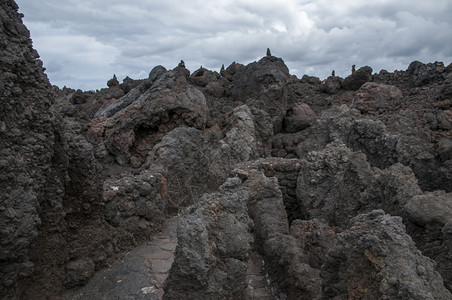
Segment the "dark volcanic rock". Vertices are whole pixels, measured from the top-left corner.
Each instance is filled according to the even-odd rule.
[[[309,153],[306,160],[302,162],[297,184],[297,198],[308,213],[310,218],[321,218],[326,220],[330,223],[344,228],[348,226],[350,219],[360,213],[367,212],[374,209],[383,208],[391,213],[400,214],[405,204],[413,197],[422,193],[411,170],[400,164],[396,164],[385,170],[374,169],[367,161],[366,156],[361,152],[353,152],[341,143],[334,142],[327,145],[323,151]],[[343,200],[337,202],[338,198]]]
[[[187,83],[186,76],[177,69],[163,73],[160,68],[150,73],[149,79],[139,86],[132,90],[125,96],[102,111],[97,113],[97,118],[93,120],[89,134],[90,140],[100,146],[102,151],[103,144],[102,140],[105,140],[105,146],[108,151],[121,166],[130,163],[137,168],[144,162],[149,150],[162,139],[163,135],[180,126],[187,126],[199,129],[205,128],[207,113],[206,99],[202,93]]]
[[[167,210],[177,212],[179,208],[195,203],[197,199],[207,189],[209,181],[209,161],[207,149],[207,142],[199,130],[193,128],[181,127],[172,131],[163,137],[162,141],[155,146],[150,153],[148,160],[146,164],[162,173],[167,183],[167,191],[170,201],[167,205]]]
[[[320,87],[320,91],[331,95],[335,94],[340,90],[343,79],[339,77],[335,76],[331,76],[329,77],[321,83]]]
[[[314,124],[316,120],[316,116],[314,111],[307,104],[303,103],[298,105],[297,105],[288,111],[286,116],[284,120],[284,128],[285,132],[290,133],[297,132],[306,128]]]
[[[340,299],[344,298],[357,299],[450,299],[452,296],[448,290],[444,287],[442,278],[434,269],[434,262],[421,254],[410,237],[406,233],[400,217],[394,217],[387,215],[381,210],[376,210],[367,214],[359,215],[351,220],[351,228],[337,235],[336,242],[329,252],[327,261],[322,267],[322,276],[324,280],[322,288],[322,299]]]
[[[0,217],[1,238],[0,259],[0,294],[4,297],[12,297],[16,294],[17,280],[30,275],[33,271],[33,264],[29,260],[29,250],[34,244],[38,236],[38,227],[41,222],[39,215],[39,203],[46,201],[46,186],[54,187],[50,183],[54,178],[52,173],[56,139],[54,132],[54,122],[50,107],[53,98],[48,80],[43,72],[42,63],[38,58],[38,53],[32,49],[32,45],[27,28],[22,24],[21,15],[17,12],[18,8],[14,1],[8,0],[0,2],[0,101],[2,108],[0,112]]]
[[[204,195],[200,200],[200,207],[192,214],[181,221],[178,227],[178,244],[175,255],[175,259],[168,278],[165,283],[165,294],[163,299],[242,299],[245,291],[246,264],[251,248],[252,237],[250,232],[252,223],[247,214],[247,201],[249,197],[248,190],[241,186],[241,180],[236,177],[227,180],[220,188],[218,193]]]
[[[373,181],[373,170],[366,160],[366,156],[360,152],[353,152],[341,143],[334,143],[327,145],[324,151],[320,152],[311,152],[302,164],[297,184],[297,198],[308,213],[310,218],[320,218],[328,220],[330,223],[340,226],[346,226],[351,218],[357,214],[362,208],[362,203],[360,202],[361,194]],[[343,201],[336,201],[339,197]]]
[[[287,90],[286,86],[289,79],[289,72],[287,67],[282,59],[271,56],[262,58],[259,62],[255,62],[237,70],[234,76],[234,85],[232,89],[232,96],[236,99],[245,102],[248,106],[252,106],[266,111],[272,119],[275,133],[281,131],[283,118],[286,112],[287,102]]]
[[[288,221],[283,202],[283,197],[278,182],[275,177],[269,178],[257,172],[250,173],[245,184],[249,187],[251,197],[248,204],[248,209],[255,226],[255,233],[260,250],[263,255],[270,277],[276,284],[278,294],[289,299],[315,299],[320,293],[320,271],[318,265],[322,259],[309,254],[308,249],[313,246],[309,238],[309,233],[303,234],[299,231],[301,226],[311,227],[294,221],[292,229],[292,235],[290,234]],[[317,239],[318,250],[325,251],[328,247],[332,239],[327,238],[321,242]],[[323,230],[329,231],[325,225],[319,235],[327,236]],[[334,230],[332,235],[334,238]]]
[[[432,63],[424,64],[418,61],[414,61],[408,66],[407,73],[412,76],[415,86],[419,86],[424,85],[437,78],[441,76],[440,74],[446,69],[442,63]]]
[[[353,73],[353,74],[348,76],[342,81],[341,86],[343,89],[348,90],[353,90],[355,91],[359,89],[364,83],[372,81],[372,70],[369,66],[365,66],[360,68]]]
[[[402,98],[402,92],[396,87],[377,83],[367,82],[361,86],[357,94],[357,99],[355,104],[354,102],[355,107],[363,113],[381,113],[387,110],[391,110],[391,106],[396,105]]]
[[[444,191],[437,191],[413,197],[404,207],[409,219],[413,222],[422,225],[439,223],[442,226],[452,219],[452,193],[444,193]]]
[[[451,177],[452,171],[447,163],[436,159],[435,145],[431,141],[430,132],[425,129],[426,125],[423,119],[417,118],[417,113],[409,109],[400,111],[396,114],[387,116],[383,120],[360,114],[357,110],[341,105],[324,111],[317,119],[315,126],[305,140],[298,145],[297,155],[303,158],[309,151],[322,149],[331,141],[340,140],[353,150],[360,150],[364,152],[372,165],[382,169],[386,168],[397,162],[405,164],[411,167],[419,181],[420,187],[427,190],[444,189],[448,191],[452,188],[446,183]]]
[[[128,231],[136,231],[137,234],[148,236],[157,229],[161,228],[160,224],[164,221],[164,213],[166,209],[167,192],[166,187],[166,182],[161,174],[154,174],[148,171],[142,171],[139,175],[125,174],[118,178],[110,178],[105,181],[103,187],[103,198],[102,200],[105,204],[105,218],[112,226],[121,227]],[[132,225],[137,227],[133,229]]]
[[[73,296],[96,273],[161,230],[167,217],[185,211],[193,212],[180,223],[176,256],[165,287],[166,299],[269,299],[271,286],[275,297],[283,299],[450,299],[452,287],[452,111],[451,64],[414,62],[404,71],[372,73],[371,67],[363,67],[344,79],[332,75],[320,84],[319,78],[304,76],[301,80],[290,74],[282,59],[269,55],[246,66],[234,62],[219,73],[201,68],[190,74],[183,61],[171,71],[157,65],[146,79],[134,80],[127,77],[121,84],[115,76],[107,82],[108,88],[85,92],[68,88],[51,87],[13,0],[5,0],[0,5],[0,278],[0,299],[58,299],[70,289]],[[142,293],[130,297],[140,299],[154,297],[156,291],[163,292],[162,281],[165,273],[153,273],[152,286],[140,287]],[[175,240],[163,252],[150,253],[154,260],[165,253],[164,269],[168,271]],[[122,268],[121,274],[134,271]]]

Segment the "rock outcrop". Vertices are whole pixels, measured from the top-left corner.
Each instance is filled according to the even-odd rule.
[[[240,179],[236,177],[227,180],[220,188],[218,193],[204,195],[200,200],[198,209],[179,223],[178,230],[178,244],[175,255],[175,261],[166,282],[164,299],[179,299],[183,298],[194,299],[243,299],[246,287],[245,282],[247,263],[250,254],[252,237],[251,232],[252,222],[247,213],[247,204],[249,197],[248,191],[243,187]]]
[[[410,237],[406,234],[401,218],[387,215],[381,210],[374,210],[367,214],[359,215],[351,220],[351,228],[337,235],[336,241],[328,253],[326,262],[322,267],[323,286],[321,299],[347,298],[356,299],[443,299],[449,299],[452,295],[444,286],[441,276],[434,269],[434,262],[421,254]]]
[[[101,270],[115,264],[114,270],[130,271],[115,262],[131,250],[165,232],[165,221],[171,217],[171,225],[179,219],[177,248],[175,238],[156,246],[148,244],[138,260],[130,257],[126,262],[145,263],[138,270],[152,269],[153,281],[145,286],[130,285],[138,294],[126,295],[131,298],[201,299],[450,299],[452,288],[452,111],[451,64],[412,62],[406,71],[372,73],[371,67],[360,68],[344,79],[333,75],[324,80],[306,75],[301,79],[291,76],[283,60],[268,53],[259,61],[244,65],[235,62],[215,73],[202,67],[190,74],[183,61],[172,70],[156,65],[145,79],[125,78],[121,84],[115,75],[107,83],[108,88],[87,92],[50,85],[13,0],[5,0],[0,5],[0,231],[0,299],[57,299],[65,295],[74,295]],[[98,277],[86,286],[85,294],[102,279]],[[116,285],[109,293],[110,297],[119,289]],[[109,275],[115,284],[122,280]]]
[[[36,265],[29,259],[29,249],[35,244],[38,237],[38,228],[44,220],[40,219],[40,213],[48,207],[43,203],[49,203],[48,194],[53,193],[56,204],[63,194],[55,188],[63,183],[59,176],[59,166],[55,165],[54,158],[59,155],[58,150],[59,145],[58,136],[54,133],[55,121],[51,111],[52,99],[49,82],[46,76],[37,52],[33,49],[28,30],[22,23],[15,1],[6,0],[0,4],[0,100],[2,108],[0,115],[0,191],[0,219],[1,237],[0,260],[0,294],[4,297],[14,297],[18,279],[32,275]]]
[[[266,111],[272,119],[274,131],[276,133],[281,131],[283,118],[286,112],[287,104],[287,84],[289,80],[289,72],[287,67],[284,63],[282,59],[271,56],[267,56],[262,58],[259,62],[255,62],[239,69],[234,75],[234,84],[231,91],[233,97],[238,100],[245,102],[248,106],[252,106]]]

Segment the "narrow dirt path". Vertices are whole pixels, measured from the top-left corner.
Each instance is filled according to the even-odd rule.
[[[248,261],[247,276],[246,278],[248,286],[246,290],[246,300],[272,300],[276,298],[272,294],[271,289],[268,283],[263,266],[263,262],[262,258],[257,252],[253,251],[250,256]]]
[[[119,299],[136,300],[153,299],[158,300],[162,299],[163,293],[163,283],[168,275],[168,272],[174,260],[174,253],[177,243],[176,231],[178,222],[182,216],[178,216],[168,220],[164,231],[155,236],[152,240],[141,246],[140,246],[129,252],[121,259],[108,268],[100,271],[84,286],[78,289],[73,290],[63,295],[63,299],[67,300],[71,299],[78,300],[106,300]]]
[[[183,215],[167,219],[167,223],[164,230],[144,245],[140,246],[129,252],[121,259],[108,268],[100,271],[84,286],[80,288],[72,290],[63,295],[63,300],[114,300],[118,299],[135,300],[161,300],[163,296],[163,284],[168,276],[168,273],[174,260],[174,254],[177,244],[177,224]],[[263,270],[262,259],[260,255],[253,251],[248,261],[247,278],[246,278],[248,285],[245,298],[248,300],[266,300],[275,299],[272,295]]]

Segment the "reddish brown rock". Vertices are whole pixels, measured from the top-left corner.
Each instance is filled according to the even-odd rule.
[[[366,82],[368,83],[363,84],[357,93],[352,105],[363,113],[381,113],[387,110],[393,110],[394,108],[403,97],[401,90],[394,86],[370,82]]]
[[[303,103],[295,106],[287,112],[287,114],[284,120],[284,128],[285,132],[290,133],[294,133],[304,129],[310,126],[315,123],[316,119],[316,115],[314,111],[310,108],[308,104]]]

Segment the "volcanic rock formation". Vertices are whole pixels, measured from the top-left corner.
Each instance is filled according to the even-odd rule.
[[[92,277],[113,265],[116,272],[122,265],[116,262],[127,253],[138,253],[152,264],[141,265],[137,270],[153,269],[155,286],[139,286],[137,292],[120,291],[130,299],[331,299],[452,299],[452,64],[412,62],[405,71],[373,73],[369,66],[361,67],[345,78],[331,76],[324,80],[306,75],[301,80],[290,74],[283,60],[269,54],[248,65],[233,63],[219,73],[202,68],[190,73],[183,62],[170,71],[160,65],[152,69],[147,79],[135,80],[127,77],[121,84],[114,75],[107,83],[108,87],[93,92],[51,86],[13,0],[5,0],[0,3],[0,231],[0,299],[33,299],[66,298],[89,299],[90,292],[76,293],[83,285],[90,290]],[[146,244],[167,230],[165,221],[178,219],[177,242],[167,239],[160,245]],[[160,252],[142,254],[140,245]],[[142,261],[129,256],[126,261]]]

